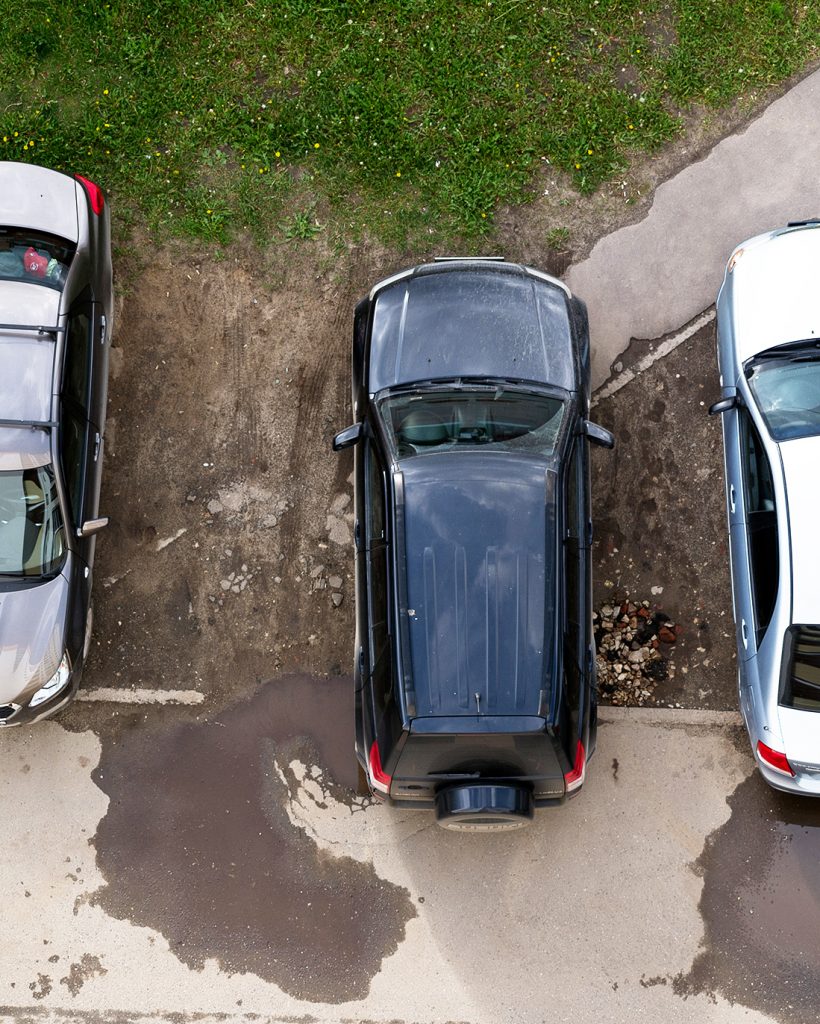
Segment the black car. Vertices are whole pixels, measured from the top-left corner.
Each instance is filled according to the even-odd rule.
[[[109,208],[102,190],[90,180],[23,163],[0,162],[0,501],[0,729],[34,722],[60,711],[77,692],[90,643],[92,626],[91,595],[96,534],[108,523],[99,510],[113,299]]]
[[[442,826],[462,830],[507,830],[529,823],[534,807],[557,804],[580,789],[596,737],[595,654],[591,626],[591,534],[588,441],[612,447],[612,434],[589,421],[589,337],[585,306],[559,281],[533,269],[496,260],[448,259],[410,269],[376,285],[355,309],[352,369],[354,424],[334,437],[334,451],[355,445],[356,636],[354,668],[356,751],[373,795],[401,807],[433,807]]]

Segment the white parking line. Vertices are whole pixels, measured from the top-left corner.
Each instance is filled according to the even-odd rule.
[[[110,687],[101,687],[87,690],[80,689],[76,697],[77,701],[122,703],[129,704],[169,704],[194,705],[202,704],[205,698],[204,694],[195,690],[167,690],[143,688],[129,689],[121,689]]]
[[[592,398],[592,406],[614,394],[659,360],[667,355],[709,323],[715,319],[716,313],[714,307],[703,313],[676,335],[666,340],[616,377],[597,390]]]

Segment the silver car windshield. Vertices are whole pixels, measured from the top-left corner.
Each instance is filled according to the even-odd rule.
[[[387,397],[379,405],[396,457],[400,459],[434,451],[461,450],[472,446],[548,457],[555,451],[567,404],[559,398],[499,386],[474,388],[431,388]]]
[[[820,351],[815,340],[807,343],[762,353],[746,366],[745,373],[752,393],[773,439],[780,441],[820,434]]]
[[[49,465],[34,468],[0,471],[0,576],[29,577],[49,576],[59,571],[65,556],[65,536],[53,471]]]

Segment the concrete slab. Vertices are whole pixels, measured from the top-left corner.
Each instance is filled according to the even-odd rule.
[[[275,799],[284,806],[294,829],[303,831],[327,858],[350,858],[371,864],[380,877],[406,889],[417,910],[396,953],[384,960],[365,999],[340,1003],[299,1001],[252,974],[229,974],[215,957],[200,970],[186,968],[160,932],[106,916],[94,897],[101,887],[118,885],[99,873],[94,847],[98,824],[107,811],[107,799],[91,778],[100,758],[100,741],[93,733],[68,733],[55,723],[0,736],[0,828],[4,942],[0,943],[0,1022],[128,1020],[174,1021],[253,1020],[469,1022],[649,1021],[763,1024],[768,1018],[714,995],[675,995],[671,979],[690,970],[704,935],[698,907],[703,881],[693,866],[708,836],[729,818],[727,798],[752,770],[751,757],[734,742],[738,718],[733,714],[611,709],[603,714],[598,748],[582,795],[563,808],[542,814],[531,829],[512,837],[461,837],[442,832],[425,812],[398,812],[367,802],[339,803],[320,766],[275,762]],[[163,863],[155,863],[152,885],[167,885]],[[174,791],[171,778],[161,806]]]
[[[715,301],[728,255],[739,242],[757,233],[820,213],[816,173],[820,160],[820,137],[811,130],[820,112],[820,72],[815,72],[781,97],[743,131],[721,141],[704,160],[692,165],[657,188],[652,208],[643,220],[600,239],[587,259],[569,269],[565,277],[570,287],[588,302],[591,328],[593,387],[599,386],[609,375],[611,363],[629,346],[631,339],[656,339],[688,323]]]

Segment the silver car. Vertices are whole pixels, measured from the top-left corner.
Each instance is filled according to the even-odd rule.
[[[109,346],[112,326],[112,275],[109,208],[101,189],[90,181],[27,164],[0,162],[0,728],[31,722],[55,713],[70,700],[78,688],[91,634],[91,591],[96,533],[108,522],[98,514],[107,391]]]
[[[740,704],[761,773],[771,786],[789,792],[820,796],[820,545],[817,540],[820,514],[820,221],[804,221],[752,238],[736,248],[728,262],[717,302],[718,356],[722,397],[709,411],[722,414],[734,613],[737,643]]]

